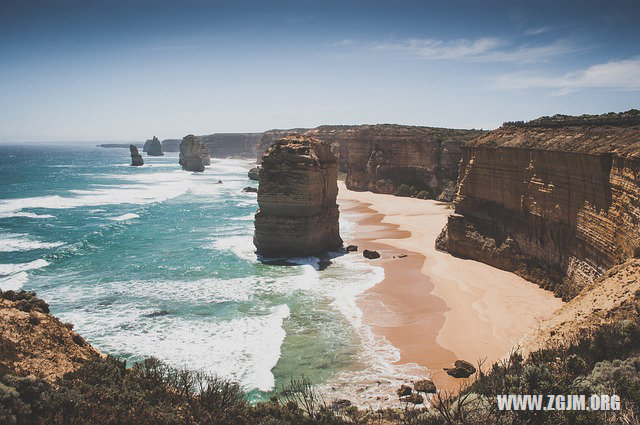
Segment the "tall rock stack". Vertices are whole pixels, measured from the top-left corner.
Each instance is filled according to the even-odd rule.
[[[162,149],[162,145],[158,138],[155,135],[151,140],[147,140],[148,144],[146,142],[145,144],[147,155],[152,156],[164,156],[163,150]]]
[[[142,166],[144,163],[142,156],[140,155],[136,146],[132,145],[129,146],[130,149],[132,161],[131,166]]]
[[[184,137],[180,145],[179,163],[184,171],[204,172],[204,164],[201,155],[202,144],[196,136],[191,134]]]
[[[211,164],[210,159],[211,158],[210,153],[209,147],[205,144],[201,144],[200,156],[202,160],[203,164],[203,165],[208,166]]]
[[[317,139],[296,134],[281,138],[268,149],[262,158],[262,165],[259,172],[258,211],[255,216],[254,244],[259,254],[265,257],[285,257],[314,255],[338,248],[343,244],[339,234],[339,211],[336,203],[337,191],[337,158],[332,152],[329,144]]]

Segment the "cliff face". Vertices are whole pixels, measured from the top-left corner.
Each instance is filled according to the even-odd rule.
[[[576,295],[580,290],[613,266],[640,254],[640,126],[595,125],[592,119],[588,125],[575,125],[575,119],[562,126],[557,119],[552,126],[507,125],[463,146],[455,214],[451,216],[437,243],[438,247],[455,255],[479,260],[505,270],[513,271],[528,279],[539,283],[567,299]]]
[[[87,361],[101,355],[93,348],[81,337],[71,330],[73,326],[64,324],[49,314],[49,307],[43,300],[36,298],[34,293],[28,292],[0,291],[0,354],[0,369],[15,374],[24,376],[29,375],[48,380],[52,382],[66,373],[74,370]]]
[[[211,161],[210,160],[211,158],[210,151],[207,145],[203,144],[201,144],[200,152],[200,156],[204,165],[207,166],[211,165]]]
[[[381,193],[396,193],[401,185],[414,186],[410,193],[401,193],[410,196],[416,192],[427,191],[423,196],[448,201],[452,199],[455,189],[461,144],[486,132],[476,130],[458,130],[384,124],[359,127],[348,141],[348,158],[346,184],[350,190],[365,190]]]
[[[322,253],[339,247],[343,244],[339,234],[337,195],[337,160],[329,145],[317,139],[298,135],[284,137],[271,146],[264,155],[259,173],[258,205],[259,209],[255,216],[255,226],[254,243],[259,254],[265,257],[280,257],[305,256]]]
[[[263,133],[215,133],[208,135],[196,136],[201,142],[207,146],[210,152],[210,157],[219,158],[255,158],[256,147]],[[178,152],[181,139],[166,139],[162,141],[162,148],[164,152]]]
[[[186,135],[180,144],[179,164],[181,165],[183,170],[187,171],[204,172],[204,165],[202,157],[202,145],[199,139],[193,135]]]

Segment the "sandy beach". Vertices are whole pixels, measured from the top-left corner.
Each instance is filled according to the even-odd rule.
[[[356,238],[344,243],[358,245],[360,253],[364,248],[378,250],[382,258],[372,261],[384,267],[385,279],[363,294],[357,303],[363,312],[363,320],[370,325],[375,333],[384,337],[401,352],[400,364],[415,363],[430,370],[435,384],[439,389],[456,390],[462,381],[448,376],[441,368],[451,366],[454,360],[462,359],[475,363],[481,360],[487,366],[509,353],[523,336],[536,328],[539,322],[553,313],[563,302],[551,293],[511,273],[499,270],[479,262],[457,258],[435,249],[435,241],[452,210],[449,206],[435,201],[347,190],[343,182],[339,182],[338,202],[342,214],[357,223]]]

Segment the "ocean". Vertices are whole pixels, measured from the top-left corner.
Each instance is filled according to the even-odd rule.
[[[203,174],[181,171],[176,152],[160,157],[144,157],[144,167],[131,167],[129,149],[107,149],[79,146],[0,145],[0,290],[32,290],[50,304],[52,314],[74,325],[74,329],[99,350],[131,363],[152,355],[174,367],[199,370],[238,382],[254,401],[266,399],[293,378],[306,377],[331,397],[336,396],[381,402],[402,382],[419,378],[423,371],[396,365],[400,353],[361,322],[361,313],[355,302],[358,296],[384,278],[384,269],[370,264],[359,255],[335,255],[330,266],[320,271],[317,257],[297,258],[292,266],[267,265],[257,260],[252,242],[253,216],[257,209],[256,193],[242,193],[243,187],[258,185],[246,176],[254,161],[235,159],[214,159]],[[347,241],[355,225],[342,217],[341,234]]]

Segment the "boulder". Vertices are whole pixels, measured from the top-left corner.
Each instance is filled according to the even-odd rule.
[[[412,388],[409,386],[403,384],[397,391],[398,397],[405,397],[411,395],[413,392]]]
[[[351,401],[347,399],[337,399],[332,402],[331,407],[334,411],[342,410],[352,405]]]
[[[163,150],[162,149],[162,145],[158,138],[155,135],[154,137],[146,142],[145,145],[146,150],[143,151],[146,152],[148,156],[163,156],[164,154]]]
[[[380,258],[380,254],[376,251],[369,250],[365,249],[363,252],[363,256],[368,259],[375,259]]]
[[[259,175],[258,201],[259,209],[255,216],[254,243],[259,254],[266,258],[273,257],[296,257],[322,254],[341,247],[342,243],[339,233],[339,212],[336,200],[338,191],[337,182],[337,160],[329,145],[320,140],[297,134],[285,137],[275,142],[264,154]]]
[[[435,393],[436,391],[436,387],[433,381],[431,380],[422,380],[415,382],[414,387],[414,388],[416,392],[431,393]]]
[[[424,397],[417,393],[415,393],[401,398],[401,401],[408,403],[417,404],[422,404],[424,401]]]
[[[354,252],[358,251],[358,246],[354,245],[349,245],[345,248],[347,252]]]
[[[129,146],[129,147],[131,155],[131,166],[142,166],[144,163],[142,156],[140,155],[136,146],[132,145]]]
[[[249,193],[257,193],[259,189],[251,187],[248,186],[243,189],[242,192]]]
[[[464,360],[457,360],[453,363],[455,367],[467,370],[470,374],[476,373],[476,369],[471,363]]]
[[[200,154],[202,145],[199,139],[191,134],[184,137],[180,145],[179,163],[184,171],[203,172],[204,170],[204,164]]]
[[[259,180],[259,167],[254,167],[249,170],[248,175],[249,179],[257,181]]]

